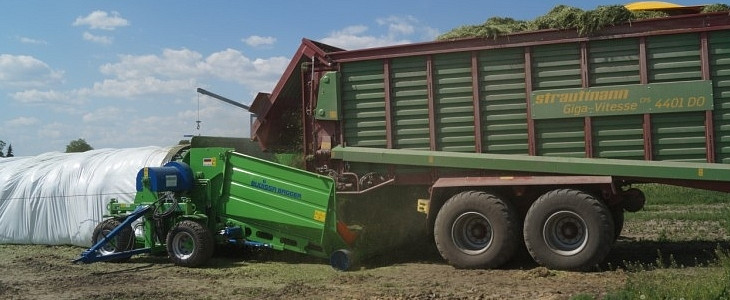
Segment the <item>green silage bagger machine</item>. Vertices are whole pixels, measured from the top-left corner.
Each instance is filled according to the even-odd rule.
[[[85,251],[75,262],[124,261],[136,254],[149,253],[167,254],[175,265],[191,267],[202,265],[212,256],[215,245],[232,244],[292,251],[329,259],[332,266],[340,270],[348,270],[353,264],[354,256],[349,249],[355,237],[345,224],[337,220],[335,209],[335,189],[333,179],[235,152],[231,149],[215,147],[197,148],[193,147],[184,154],[181,160],[169,162],[162,167],[145,167],[138,172],[136,179],[137,192],[133,204],[121,203],[114,199],[108,204],[108,218],[95,227],[92,237],[92,247]]]

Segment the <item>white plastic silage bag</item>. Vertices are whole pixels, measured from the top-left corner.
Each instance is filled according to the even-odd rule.
[[[150,166],[154,167],[163,165],[171,148],[151,147],[138,148],[93,150],[81,153],[47,153],[32,157],[0,158],[0,244],[45,244],[52,245],[69,244],[81,246],[90,246],[93,229],[101,220],[110,199],[115,198],[123,203],[132,203],[136,191],[135,184],[136,173],[143,167]]]

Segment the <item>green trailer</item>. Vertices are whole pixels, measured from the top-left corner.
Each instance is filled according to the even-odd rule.
[[[338,198],[346,204],[341,215],[344,221],[362,223],[367,232],[378,237],[367,241],[397,241],[386,236],[397,228],[407,235],[420,230],[431,236],[443,258],[458,268],[492,268],[504,265],[523,244],[538,263],[555,269],[587,269],[602,261],[621,232],[625,213],[641,209],[647,199],[632,183],[659,183],[730,192],[730,16],[726,12],[678,15],[611,26],[585,36],[573,30],[545,30],[485,38],[460,39],[348,51],[305,39],[271,93],[258,93],[249,110],[257,116],[250,135],[263,149],[297,151],[306,161],[306,170],[333,177]],[[382,250],[369,242],[370,250]],[[413,218],[415,210],[425,214]]]
[[[308,172],[239,153],[230,148],[210,147],[198,147],[198,144],[210,144],[210,138],[194,137],[190,148],[177,160],[160,167],[146,167],[140,170],[136,179],[137,191],[133,204],[121,203],[113,199],[109,204],[107,218],[95,228],[92,238],[93,246],[82,254],[76,262],[117,261],[127,260],[133,255],[143,253],[166,253],[176,265],[191,267],[200,266],[210,258],[216,245],[227,244],[242,245],[292,251],[329,259],[334,268],[348,270],[353,264],[354,257],[349,249],[355,237],[344,224],[337,221],[335,185],[333,178]],[[139,237],[134,232],[142,232]]]

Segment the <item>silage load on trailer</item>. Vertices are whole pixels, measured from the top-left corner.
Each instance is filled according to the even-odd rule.
[[[439,36],[436,40],[445,40],[476,37],[493,38],[511,33],[549,29],[568,30],[575,30],[581,35],[588,35],[610,26],[622,24],[637,20],[672,16],[672,12],[664,10],[636,10],[632,11],[622,5],[614,5],[600,6],[593,10],[585,10],[565,5],[558,5],[546,14],[529,21],[517,20],[510,18],[491,17],[484,24],[461,26]],[[723,4],[713,4],[702,7],[701,13],[717,12],[730,10],[730,6]]]
[[[33,157],[19,157],[0,159],[0,230],[0,244],[45,244],[52,245],[69,244],[83,246],[90,246],[93,229],[102,219],[107,204],[111,198],[116,198],[123,203],[132,203],[136,192],[135,181],[137,171],[146,166],[161,166],[170,149],[157,147],[125,149],[102,149],[79,153],[47,153]]]

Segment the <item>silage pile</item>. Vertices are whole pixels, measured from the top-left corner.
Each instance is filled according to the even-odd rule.
[[[530,21],[516,20],[512,18],[496,17],[489,18],[482,24],[461,26],[439,36],[436,40],[449,40],[463,38],[477,37],[494,38],[507,34],[519,32],[541,30],[546,29],[575,30],[581,35],[588,35],[609,26],[627,23],[632,21],[653,18],[667,17],[671,15],[667,11],[655,10],[631,11],[622,5],[600,6],[593,10],[585,10],[565,5],[558,5],[546,14]],[[725,11],[730,11],[730,6],[723,4],[712,4],[704,7],[700,13],[705,13]]]

